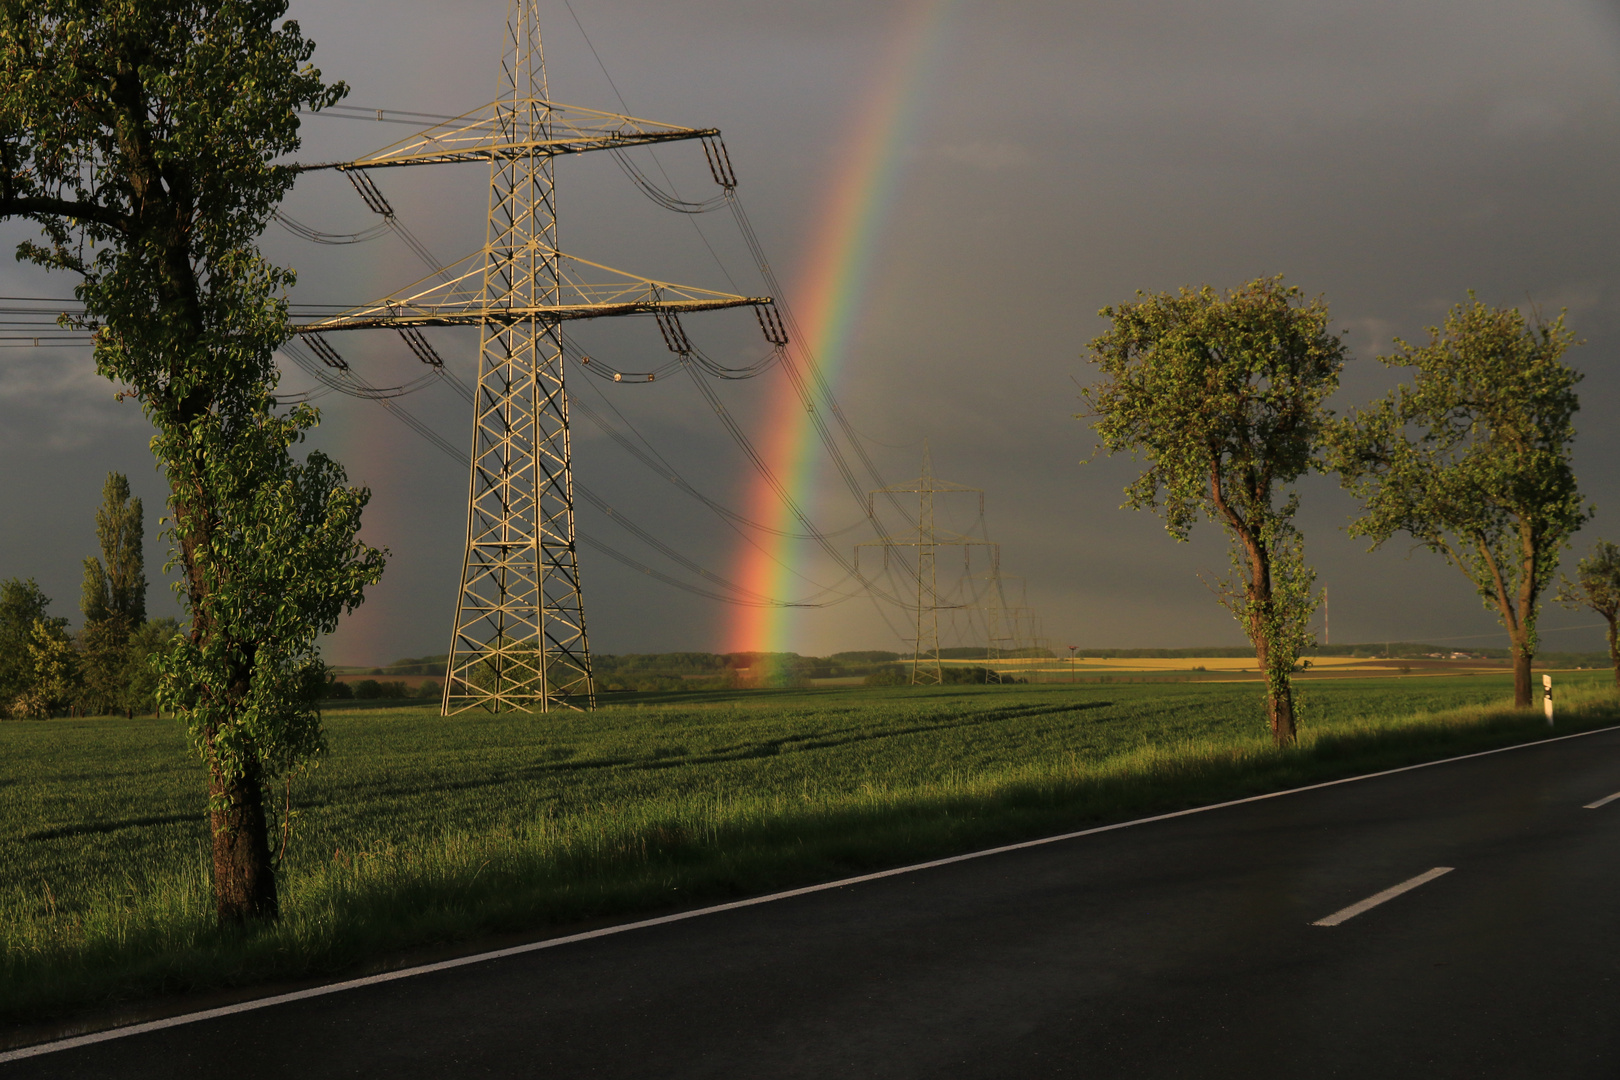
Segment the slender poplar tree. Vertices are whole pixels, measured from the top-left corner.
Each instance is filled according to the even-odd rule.
[[[120,711],[133,715],[129,692],[130,636],[144,624],[146,583],[143,553],[144,522],[141,499],[131,495],[127,477],[118,472],[110,473],[103,489],[103,502],[96,516],[100,555],[86,558],[81,603],[84,624],[80,633],[80,661],[84,711],[90,713]]]
[[[113,471],[104,485],[102,504],[96,515],[97,534],[101,555],[86,558],[84,588],[81,610],[87,619],[121,616],[134,628],[145,622],[146,579],[143,554],[144,526],[142,500],[131,495],[127,476]]]

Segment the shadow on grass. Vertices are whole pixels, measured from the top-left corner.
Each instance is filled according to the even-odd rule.
[[[1040,762],[998,775],[945,779],[928,786],[817,796],[670,799],[537,822],[523,832],[502,835],[452,834],[411,849],[378,848],[287,876],[283,922],[248,933],[221,934],[212,928],[205,901],[175,901],[27,944],[9,943],[0,970],[0,1018],[14,1025],[181,990],[206,990],[391,968],[406,949],[461,945],[515,932],[543,936],[550,928],[723,901],[1095,825],[1255,795],[1544,738],[1550,733],[1538,715],[1523,711],[1474,709],[1409,719],[1340,725],[1283,751],[1254,741],[1216,740],[1147,747],[1098,762]],[[1565,708],[1555,735],[1604,728],[1620,720],[1620,704],[1605,698]],[[192,890],[206,901],[206,880]]]
[[[69,825],[27,833],[22,836],[22,841],[42,841],[69,837],[111,833],[125,829],[196,822],[202,819],[202,815],[194,813],[149,816],[111,821]]]

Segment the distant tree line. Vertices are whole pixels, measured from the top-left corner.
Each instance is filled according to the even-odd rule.
[[[972,685],[996,683],[1028,683],[1028,678],[1013,678],[982,666],[951,666],[941,667],[941,684]],[[865,677],[863,685],[871,687],[911,685],[912,673],[910,661],[904,661],[883,666]],[[949,650],[941,650],[942,657]]]
[[[61,714],[133,716],[157,711],[158,673],[153,661],[166,653],[180,631],[173,618],[147,619],[145,604],[146,582],[143,553],[143,510],[140,498],[131,496],[126,476],[113,472],[107,479],[96,521],[100,555],[85,559],[81,598],[82,628],[75,634],[68,631],[68,618],[48,615],[51,601],[32,578],[0,581],[0,716],[41,719]]]
[[[854,650],[821,657],[792,653],[740,652],[728,653],[680,652],[650,654],[598,654],[591,659],[598,688],[604,692],[655,692],[804,687],[819,679],[862,679],[867,686],[901,685],[909,682],[909,654],[880,650]],[[410,697],[433,698],[441,692],[439,682],[427,682],[412,690],[400,677],[443,674],[446,655],[402,659],[368,673],[381,678],[338,682],[335,676],[328,687],[328,698],[394,699]],[[945,683],[982,683],[992,681],[989,667],[950,666],[944,670]],[[942,648],[938,655],[945,660],[985,660],[990,652],[982,646]],[[998,651],[998,658],[1052,658],[1050,649],[1030,648]],[[350,678],[359,673],[350,668],[344,674]]]
[[[762,652],[605,655],[593,657],[593,668],[599,687],[604,690],[691,690],[754,687],[792,688],[810,685],[813,680],[863,678],[867,685],[889,685],[894,682],[892,674],[907,658],[896,652],[880,650],[843,651],[824,657]],[[939,654],[942,659],[984,659],[988,654],[983,647],[943,648]],[[954,675],[946,681],[984,682],[983,668],[973,668],[981,676]],[[1037,655],[1036,651],[1027,650],[1017,655]],[[1039,651],[1039,655],[1050,656],[1049,652]]]
[[[679,652],[648,654],[597,654],[592,657],[593,674],[601,691],[626,691],[723,690],[747,686],[794,687],[808,685],[813,679],[865,677],[901,659],[900,653],[878,650],[839,651],[828,657],[802,656],[796,653],[736,652],[731,653]],[[387,677],[443,675],[448,656],[442,655],[403,659],[369,671],[372,676]],[[983,658],[982,649],[941,650],[942,658]],[[332,696],[348,696],[337,682],[330,689]],[[363,683],[354,683],[354,696]]]

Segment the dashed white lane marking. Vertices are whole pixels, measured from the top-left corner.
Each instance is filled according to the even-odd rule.
[[[513,947],[407,968],[206,1010],[81,1035],[0,1052],[0,1064],[208,1020],[529,953],[802,896],[992,856],[1273,799],[1591,736],[1616,730],[1615,726],[1605,727],[1282,790],[1016,843],[815,885],[539,941]]]
[[[1452,871],[1453,867],[1436,867],[1423,873],[1373,895],[1357,903],[1341,909],[1326,917],[1311,924],[1315,926],[1336,926],[1372,908],[1382,904],[1408,891],[1438,878]]]
[[[1620,792],[1608,796],[1588,804],[1585,804],[1584,808],[1591,809],[1596,809],[1616,800],[1620,800]]]

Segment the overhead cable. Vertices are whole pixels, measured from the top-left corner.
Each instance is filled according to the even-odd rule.
[[[836,594],[836,587],[821,587],[819,592],[804,600],[782,601],[763,596],[708,570],[662,541],[618,511],[588,487],[576,481],[574,488],[575,493],[650,546],[683,567],[721,588],[732,590],[730,596],[695,588],[643,565],[598,541],[590,541],[605,554],[668,583],[706,597],[749,606],[772,607],[825,607],[851,599],[850,594]],[[380,388],[362,385],[346,365],[332,373],[307,355],[297,342],[289,342],[281,350],[305,371],[333,390],[379,402],[394,416],[450,458],[465,467],[469,464],[467,455],[437,433],[434,429],[394,401],[405,388]],[[409,385],[414,389],[443,375],[450,384],[470,400],[473,393],[465,384],[441,367]],[[829,595],[837,597],[829,600],[819,599]]]
[[[357,232],[340,234],[323,232],[303,224],[284,212],[277,210],[272,213],[272,218],[290,232],[303,239],[324,245],[343,245],[365,242],[376,238],[389,231],[390,225],[386,221]]]
[[[871,591],[903,607],[905,602],[878,588],[877,583],[864,576],[848,557],[817,529],[740,427],[703,377],[693,369],[693,365],[685,364],[688,374],[715,414],[781,502],[805,529],[811,540],[852,577],[859,581]]]

